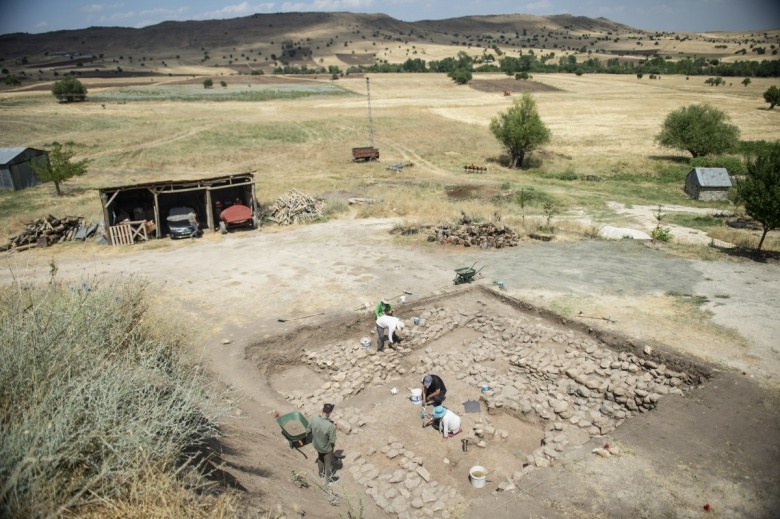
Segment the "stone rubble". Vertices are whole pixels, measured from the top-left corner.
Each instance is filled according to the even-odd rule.
[[[300,360],[328,381],[312,392],[297,391],[283,396],[306,415],[316,414],[326,401],[337,404],[374,386],[393,386],[413,375],[433,372],[462,381],[475,388],[489,387],[480,393],[488,414],[477,419],[471,430],[465,432],[470,444],[487,449],[492,442],[505,440],[509,433],[494,426],[488,416],[505,412],[524,420],[543,424],[545,431],[542,445],[527,456],[526,463],[499,486],[499,491],[511,491],[523,476],[536,468],[549,466],[568,449],[581,445],[590,437],[606,435],[631,417],[652,410],[664,395],[682,394],[693,382],[687,373],[672,371],[656,357],[646,359],[630,353],[616,352],[594,339],[555,327],[539,318],[490,315],[479,311],[457,311],[431,306],[420,312],[418,325],[408,318],[402,346],[377,354],[373,347],[364,349],[357,341],[343,341],[319,350],[304,350]],[[456,489],[437,483],[424,466],[424,461],[392,438],[379,450],[372,448],[363,457],[359,452],[346,459],[345,468],[385,512],[404,518],[450,517],[449,509],[460,497]],[[355,435],[376,419],[356,408],[337,406],[332,417],[339,425],[340,434]],[[464,341],[463,352],[436,353],[427,345],[464,326],[477,331],[478,338]],[[370,460],[377,456],[385,456],[400,468],[382,473]],[[503,374],[486,364],[497,359],[507,361],[510,368]],[[411,367],[408,357],[415,351],[420,360]],[[611,452],[602,448],[597,454],[609,456]],[[647,346],[642,352],[649,356],[654,352]]]

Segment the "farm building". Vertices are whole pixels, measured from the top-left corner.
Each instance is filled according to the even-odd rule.
[[[257,215],[254,178],[252,173],[237,174],[196,180],[164,181],[104,188],[98,189],[106,225],[112,244],[116,244],[118,238],[146,236],[147,232],[158,238],[171,235],[166,219],[175,209],[190,208],[194,214],[199,228],[203,230],[214,230],[219,228],[219,212],[225,207],[233,205],[246,205],[252,209],[252,215]]]
[[[686,176],[685,191],[691,197],[698,200],[726,200],[728,192],[732,185],[730,177],[726,168],[706,168],[698,167],[691,170]]]
[[[0,190],[11,190],[15,191],[35,186],[42,183],[31,166],[32,160],[37,157],[46,155],[45,151],[27,147],[10,147],[6,148],[0,148]]]

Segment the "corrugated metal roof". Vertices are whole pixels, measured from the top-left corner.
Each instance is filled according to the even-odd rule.
[[[28,147],[10,147],[8,148],[0,147],[0,165],[5,165],[13,161],[17,156],[25,151]]]
[[[699,185],[705,187],[731,187],[732,183],[726,168],[706,168],[698,167],[693,169],[697,177]]]

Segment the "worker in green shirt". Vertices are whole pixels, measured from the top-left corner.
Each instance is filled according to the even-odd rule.
[[[376,319],[386,314],[391,316],[394,310],[388,299],[381,299],[377,304],[375,308],[375,313]]]
[[[334,449],[336,441],[336,432],[337,426],[329,419],[335,405],[327,403],[323,407],[321,414],[310,419],[306,432],[312,436],[312,444],[318,455],[317,463],[320,477],[324,479],[329,483],[333,483],[339,479],[333,475],[333,468]]]

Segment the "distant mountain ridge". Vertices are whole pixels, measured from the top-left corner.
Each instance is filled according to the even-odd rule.
[[[453,33],[468,34],[491,32],[568,31],[572,33],[622,31],[644,32],[603,18],[594,19],[567,15],[558,15],[543,17],[524,15],[469,16],[442,20],[426,20],[415,22],[404,22],[383,14],[365,14],[308,12],[293,13],[258,14],[232,19],[196,21],[168,21],[139,29],[123,27],[92,27],[75,30],[63,30],[37,34],[15,33],[0,35],[0,56],[7,57],[38,54],[67,48],[110,52],[115,49],[157,52],[162,48],[226,48],[242,45],[251,45],[261,36],[263,40],[284,39],[297,39],[302,34],[351,34],[354,30],[402,34],[410,40],[425,38],[436,43],[449,43]]]

